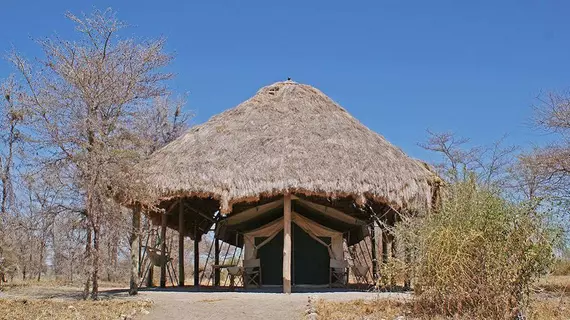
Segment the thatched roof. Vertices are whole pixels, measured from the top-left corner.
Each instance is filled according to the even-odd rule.
[[[253,97],[234,108],[213,117],[205,123],[192,128],[179,138],[156,152],[142,166],[145,170],[146,182],[158,197],[163,200],[176,197],[199,197],[219,200],[222,213],[231,212],[233,203],[257,201],[261,197],[269,197],[289,192],[301,195],[335,198],[340,197],[353,197],[360,206],[368,201],[390,205],[399,210],[403,209],[424,211],[430,207],[434,191],[435,175],[419,162],[409,157],[383,137],[367,128],[340,106],[314,87],[289,81],[276,83],[260,89]]]

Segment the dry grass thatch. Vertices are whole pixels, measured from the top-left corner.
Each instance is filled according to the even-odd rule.
[[[390,205],[395,208],[422,211],[429,208],[436,186],[434,174],[418,161],[410,158],[380,135],[370,130],[324,94],[311,86],[287,81],[275,83],[259,90],[256,95],[236,107],[213,117],[205,123],[195,127],[151,156],[142,166],[148,185],[159,198],[186,196],[211,197],[219,200],[222,212],[230,212],[233,203],[258,200],[260,196],[272,196],[288,192],[310,196],[337,197],[353,197],[360,205],[369,200]]]

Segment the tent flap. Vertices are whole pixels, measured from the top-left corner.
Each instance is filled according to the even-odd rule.
[[[342,233],[325,227],[295,212],[292,212],[292,223],[294,223],[301,228],[314,239],[328,248],[329,256],[333,259],[343,259],[343,237]],[[280,218],[262,227],[244,234],[244,258],[247,260],[256,258],[258,249],[271,241],[283,228],[283,218]],[[329,245],[320,239],[318,237],[327,237],[331,238],[331,244]],[[258,237],[262,237],[266,238],[264,241],[256,245],[254,239]]]

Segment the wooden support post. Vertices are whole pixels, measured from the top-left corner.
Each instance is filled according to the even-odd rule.
[[[215,241],[214,246],[215,244],[215,255],[214,259],[215,259],[214,263],[215,265],[219,265],[220,263],[219,258],[220,250],[219,239],[216,237],[214,241]],[[220,268],[215,268],[214,275],[214,284],[215,286],[219,286],[220,284]]]
[[[161,233],[160,237],[161,245],[161,258],[160,287],[165,289],[166,285],[166,272],[167,274],[166,266],[167,268],[166,261],[166,242],[167,214],[168,213],[164,212],[161,217]]]
[[[178,257],[179,263],[179,286],[182,287],[185,285],[185,281],[184,258],[184,238],[185,228],[184,211],[184,207],[181,201],[179,209],[179,224],[178,228],[179,234],[179,253]]]
[[[389,255],[389,250],[388,246],[389,244],[389,237],[387,231],[387,230],[382,229],[382,262],[383,264],[387,264],[388,263]]]
[[[138,292],[140,268],[139,264],[140,252],[140,230],[141,214],[141,210],[140,206],[136,206],[132,211],[132,226],[131,233],[129,241],[130,241],[131,267],[130,284],[129,295],[136,295]]]
[[[287,193],[284,197],[284,236],[283,259],[283,292],[289,294],[291,293],[291,263],[292,259],[291,240],[291,195]]]
[[[376,239],[375,228],[376,224],[374,221],[370,229],[371,250],[372,266],[372,279],[375,284],[377,280],[378,268],[377,254],[376,250],[377,248],[376,243]]]
[[[147,281],[147,287],[154,287],[154,264],[150,263],[148,272]],[[149,236],[149,240],[146,245],[149,245],[153,247],[155,247],[156,243],[156,235],[150,224],[150,222],[147,223],[149,223],[148,228],[148,230],[152,232]],[[147,252],[146,254],[148,255],[148,248],[146,248]]]
[[[199,259],[199,243],[201,239],[202,238],[198,236],[197,231],[198,233],[197,225],[195,225],[194,228],[194,238],[195,236],[194,243],[194,286],[199,288],[200,284],[200,279],[199,274],[200,276]]]

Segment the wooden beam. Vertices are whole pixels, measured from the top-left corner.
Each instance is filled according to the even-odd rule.
[[[148,275],[146,281],[147,279],[147,287],[154,287],[154,265],[151,263],[149,266]],[[152,232],[149,236],[149,240],[147,241],[147,245],[150,245],[154,247],[156,243],[156,236],[155,232]],[[148,247],[147,249],[144,250],[148,250]],[[149,229],[152,230],[154,229]]]
[[[388,263],[389,255],[389,247],[388,249],[389,243],[389,237],[387,231],[388,230],[383,229],[381,230],[382,236],[382,244],[381,242],[382,248],[382,261],[385,265],[386,264]]]
[[[215,241],[214,246],[215,244],[215,255],[214,259],[215,259],[214,263],[215,265],[219,265],[220,263],[219,261],[220,249],[219,239],[216,237],[214,241]],[[219,268],[215,268],[214,277],[214,284],[215,286],[219,286],[220,284],[220,270]]]
[[[199,275],[200,271],[199,266],[199,243],[200,239],[197,234],[197,225],[195,225],[195,229],[194,250],[194,284],[195,288],[200,286]]]
[[[207,220],[213,223],[215,223],[215,219],[202,212],[198,210],[193,208],[190,206],[186,204],[184,205],[190,210],[201,216]]]
[[[397,243],[395,238],[393,234],[389,236],[390,242],[391,261],[392,260],[394,260],[396,258],[397,254]],[[394,276],[391,276],[390,283],[391,287],[394,288],[396,284],[396,280]]]
[[[284,236],[283,259],[283,292],[287,294],[291,294],[291,263],[292,259],[291,242],[291,195],[287,193],[284,197]]]
[[[165,289],[166,285],[166,272],[167,274],[166,265],[166,238],[167,218],[167,214],[165,211],[161,216],[161,233],[160,237],[161,245],[161,262],[160,283],[160,287]]]
[[[179,210],[179,224],[178,228],[179,234],[179,245],[178,243],[179,251],[178,259],[179,261],[179,286],[183,287],[185,283],[184,259],[184,236],[185,230],[184,207],[180,205]]]
[[[377,251],[376,253],[377,248],[376,241],[376,232],[375,234],[376,223],[373,221],[372,225],[370,229],[371,250],[372,264],[372,276],[374,283],[376,283],[378,270]]]
[[[130,238],[129,240],[130,244],[131,266],[130,284],[129,295],[135,295],[138,293],[139,277],[139,273],[140,267],[139,263],[140,255],[140,230],[141,214],[141,210],[140,206],[136,206],[132,211],[132,226]]]

